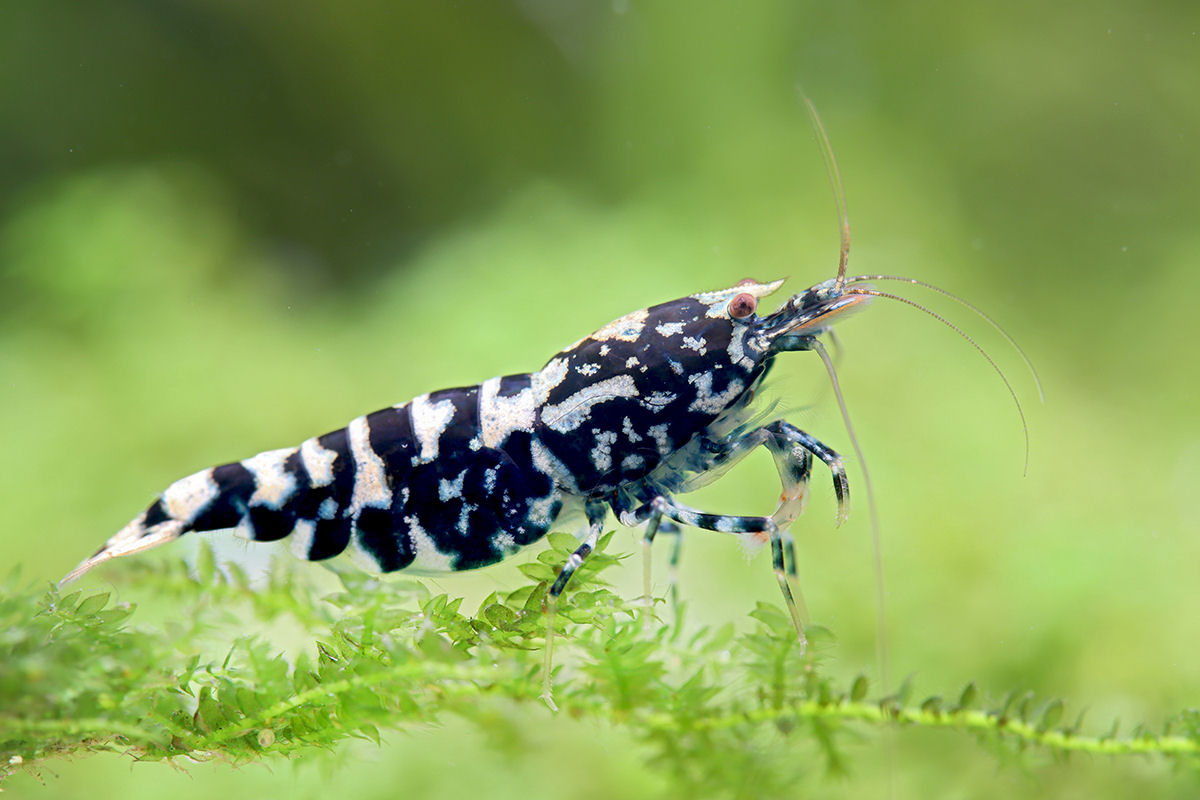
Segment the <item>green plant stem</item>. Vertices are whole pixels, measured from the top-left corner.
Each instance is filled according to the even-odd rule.
[[[809,701],[786,707],[759,709],[731,714],[705,717],[691,721],[690,726],[697,729],[710,730],[740,726],[749,723],[770,723],[798,719],[815,719],[853,721],[881,727],[896,724],[927,728],[947,728],[1001,734],[1023,742],[1051,749],[1113,755],[1143,754],[1200,755],[1200,741],[1180,736],[1152,736],[1125,738],[1087,736],[1054,729],[1042,731],[1035,725],[986,711],[968,710],[935,712],[914,708],[895,708],[867,702],[822,703]],[[655,713],[638,716],[643,725],[665,730],[673,730],[679,728],[679,720],[672,715]]]

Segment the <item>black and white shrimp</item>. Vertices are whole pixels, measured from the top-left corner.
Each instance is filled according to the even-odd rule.
[[[651,541],[662,519],[772,543],[780,571],[785,533],[803,508],[813,456],[831,470],[842,520],[848,507],[848,481],[839,454],[782,419],[748,428],[752,401],[778,353],[809,349],[832,320],[868,303],[872,296],[832,279],[805,290],[765,317],[756,313],[759,301],[782,285],[745,280],[731,288],[693,295],[629,313],[556,354],[537,372],[492,378],[478,385],[437,391],[355,419],[345,427],[301,443],[194,473],[171,484],[142,512],[67,576],[70,581],[98,564],[170,541],[188,532],[230,529],[257,542],[288,538],[291,551],[303,559],[324,560],[348,550],[370,569],[383,573],[410,570],[428,573],[467,570],[495,563],[545,536],[569,512],[582,511],[588,525],[581,545],[550,590],[556,597],[596,542],[609,509],[626,525],[645,525]],[[772,516],[730,516],[698,512],[675,500],[762,444],[774,455],[783,487],[779,507]]]
[[[303,442],[198,472],[169,485],[149,506],[64,578],[64,583],[110,559],[142,551],[194,531],[229,529],[258,542],[288,539],[293,554],[316,562],[348,551],[372,571],[439,573],[474,569],[498,562],[540,539],[576,511],[586,519],[579,545],[548,590],[548,609],[596,545],[609,510],[626,526],[645,525],[645,553],[662,525],[676,524],[734,535],[751,547],[770,544],[773,569],[802,647],[805,628],[788,580],[796,576],[791,526],[804,509],[814,457],[831,473],[839,524],[849,513],[849,485],[842,457],[817,438],[782,419],[762,420],[753,403],[780,353],[813,350],[824,360],[845,416],[832,364],[821,340],[834,323],[881,297],[908,303],[932,315],[978,345],[943,318],[908,299],[875,289],[872,282],[896,280],[944,291],[914,279],[882,275],[846,276],[849,230],[832,150],[813,112],[837,191],[842,223],[841,257],[836,276],[791,296],[776,311],[759,315],[759,303],[784,283],[744,280],[729,288],[695,294],[631,312],[558,352],[538,371],[492,378],[477,385],[441,390],[354,419],[347,426]],[[701,486],[762,445],[772,454],[782,486],[777,507],[769,516],[736,516],[703,512],[681,504],[675,497]]]

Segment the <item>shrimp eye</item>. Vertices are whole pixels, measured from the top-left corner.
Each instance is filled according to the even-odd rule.
[[[731,317],[737,319],[742,319],[750,316],[755,312],[757,304],[757,299],[751,293],[740,293],[733,298],[729,303],[728,310]]]

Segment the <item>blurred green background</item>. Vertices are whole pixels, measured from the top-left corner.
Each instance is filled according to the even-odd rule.
[[[963,340],[912,309],[884,302],[842,327],[841,379],[873,472],[882,515],[894,676],[913,675],[919,692],[954,692],[970,679],[995,697],[1016,688],[1065,697],[1103,731],[1113,716],[1153,724],[1200,699],[1200,434],[1196,356],[1200,286],[1200,8],[1193,3],[820,4],[527,0],[491,3],[116,2],[0,5],[0,500],[4,512],[3,559],[37,580],[57,579],[175,478],[212,464],[287,445],[423,391],[539,367],[554,351],[631,309],[751,277],[790,276],[789,292],[832,276],[838,255],[834,202],[797,86],[820,108],[841,164],[854,232],[852,270],[907,274],[946,286],[993,314],[1027,348],[1047,387],[1044,407],[1017,357],[987,325],[938,295],[905,290],[969,330],[1005,367],[1028,413],[1033,454],[1025,478],[1020,424],[1001,382]],[[54,773],[6,782],[14,796],[201,797],[274,793],[290,797],[672,797],[672,790],[619,730],[600,730],[531,709],[512,712],[534,748],[506,749],[460,725],[413,731],[308,763],[259,767],[134,765],[116,755],[54,765]],[[805,791],[832,796],[981,797],[1195,796],[1197,781],[1155,763],[1082,759],[1009,770],[961,734],[901,733],[890,757],[874,735],[851,747],[851,777],[830,782],[815,759]],[[857,465],[851,465],[859,492],[850,523],[837,532],[825,477],[798,532],[803,582],[813,617],[840,637],[826,669],[848,677],[875,664],[870,533]],[[694,624],[742,621],[757,599],[778,601],[765,557],[749,563],[735,544],[694,533],[684,554],[682,593]],[[850,448],[815,357],[796,353],[774,382],[795,422],[845,452]],[[777,483],[762,453],[692,501],[715,511],[762,513],[773,508]],[[436,581],[442,592],[477,594],[523,581],[507,566]],[[637,593],[639,566],[623,568]]]

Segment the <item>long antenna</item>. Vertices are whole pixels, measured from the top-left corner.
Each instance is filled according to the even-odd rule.
[[[977,315],[990,325],[1013,347],[1025,364],[1032,376],[1041,402],[1045,404],[1045,395],[1040,377],[1034,365],[1023,349],[1011,335],[997,321],[973,304],[959,296],[939,286],[925,281],[904,276],[878,274],[876,275],[859,275],[848,278],[845,283],[852,284],[859,282],[885,280],[903,282],[923,287],[950,298]]]
[[[850,226],[846,206],[844,189],[840,172],[830,141],[822,121],[813,103],[809,97],[802,95],[820,144],[830,182],[835,195],[840,231],[840,246],[839,265],[834,287],[839,290],[846,284],[846,273],[850,243]]]
[[[872,482],[864,453],[860,445],[850,418],[831,357],[820,339],[813,339],[814,348],[824,363],[853,449],[860,465],[866,494],[871,527],[873,558],[876,594],[876,649],[882,692],[886,697],[890,692],[890,661],[886,611],[886,597],[881,538],[881,526]]]
[[[1028,474],[1030,447],[1029,431],[1023,408],[1013,387],[1003,371],[985,349],[960,328],[935,312],[916,302],[904,297],[872,289],[852,287],[846,290],[846,294],[855,294],[892,299],[916,308],[937,320],[951,329],[975,348],[985,359],[999,376],[1007,389],[1016,407],[1020,420],[1024,437],[1024,475]]]

